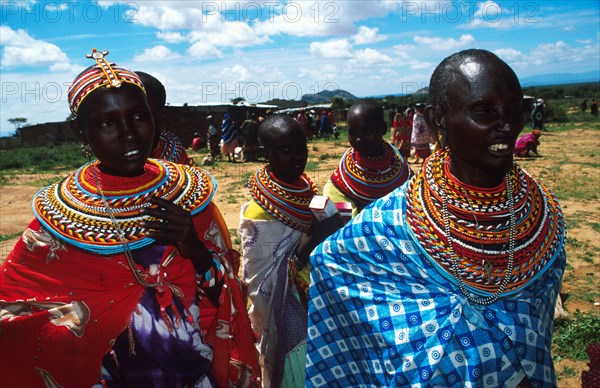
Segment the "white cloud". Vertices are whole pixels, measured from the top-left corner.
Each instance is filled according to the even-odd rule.
[[[222,51],[218,49],[213,45],[204,41],[200,41],[192,44],[188,49],[188,53],[194,57],[203,58],[212,58],[216,57],[221,58],[224,56]]]
[[[363,50],[357,50],[354,54],[354,58],[349,61],[350,66],[364,67],[368,67],[378,65],[385,65],[389,64],[393,62],[392,58],[385,54],[375,49],[368,48]]]
[[[186,40],[185,36],[179,32],[162,31],[158,31],[156,34],[157,38],[165,41],[171,43],[178,43],[182,42]]]
[[[134,62],[159,61],[169,60],[178,58],[180,55],[172,51],[167,47],[163,45],[157,45],[151,48],[147,48],[140,54],[136,55],[133,59]]]
[[[524,15],[521,17],[517,17],[513,8],[503,9],[496,1],[488,0],[483,2],[477,3],[478,7],[473,16],[472,20],[464,27],[469,28],[479,28],[483,27],[497,29],[506,29],[513,28],[520,25],[523,27],[529,25],[534,22],[534,18],[530,18]],[[521,6],[515,3],[512,7],[519,7]]]
[[[3,52],[1,60],[2,67],[11,67],[23,65],[36,65],[61,63],[68,64],[69,60],[67,56],[58,46],[35,38],[29,35],[27,31],[20,29],[14,30],[7,26],[0,26],[0,46],[3,46]]]
[[[555,64],[560,63],[568,64],[592,61],[596,61],[598,64],[600,49],[598,43],[574,47],[562,41],[558,41],[555,43],[549,43],[541,44],[532,50],[530,56],[535,57],[539,56],[544,63],[551,63]]]
[[[475,41],[475,39],[472,35],[468,34],[462,34],[458,40],[453,38],[428,37],[414,36],[414,41],[420,45],[424,46],[429,49],[436,50],[455,51],[455,50],[473,45]]]
[[[201,31],[194,31],[190,33],[190,38],[192,42],[201,41],[209,42],[216,47],[244,47],[259,44],[263,44],[269,40],[266,36],[257,34],[253,28],[241,22],[228,22],[224,23],[212,23]]]
[[[310,52],[313,56],[323,58],[350,58],[353,56],[351,43],[349,43],[347,39],[340,39],[338,40],[333,40],[322,42],[312,42],[310,45]]]
[[[428,69],[432,68],[432,64],[426,61],[422,61],[418,59],[418,55],[421,51],[417,46],[408,44],[401,45],[397,45],[393,47],[394,55],[394,60],[397,65],[402,66],[408,66],[412,70],[421,70]]]
[[[526,56],[520,51],[513,48],[503,48],[505,49],[500,49],[494,50],[494,53],[500,57],[502,59],[507,62],[511,62],[520,61],[526,59]]]
[[[375,43],[383,41],[387,39],[386,35],[378,35],[379,28],[371,28],[364,26],[360,26],[357,34],[352,37],[355,44],[364,44]]]
[[[565,31],[569,31],[567,32],[575,31],[576,29],[575,27],[571,25],[572,26],[567,26],[562,29]]]
[[[131,12],[131,18],[135,18],[141,25],[155,27],[161,30],[170,30],[190,27],[189,18],[193,16],[196,17],[201,17],[201,13],[195,12],[191,10],[187,13],[172,6],[157,5],[147,6],[143,3],[139,3],[135,11]]]
[[[336,81],[339,75],[338,73],[339,67],[332,64],[326,64],[318,67],[300,68],[298,75],[298,77],[303,78],[309,78],[310,80],[327,81]]]
[[[249,70],[244,66],[237,64],[231,67],[224,67],[219,73],[219,77],[224,80],[233,81],[246,82],[256,80],[251,75]]]

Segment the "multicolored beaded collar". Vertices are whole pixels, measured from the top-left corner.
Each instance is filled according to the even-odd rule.
[[[286,183],[276,178],[273,174],[268,171],[268,164],[258,169],[254,175],[249,178],[248,187],[253,198],[262,208],[285,224],[304,233],[308,232],[314,218],[312,213],[308,207],[314,195],[318,194],[318,190],[308,176],[304,173],[300,176],[296,182],[292,184]]]
[[[58,182],[41,190],[35,195],[32,205],[34,214],[44,226],[60,239],[86,250],[103,254],[112,254],[124,252],[124,246],[108,214],[94,176],[94,170],[98,175],[102,190],[119,226],[123,231],[130,250],[150,245],[154,240],[143,235],[143,231],[138,225],[139,221],[148,218],[138,215],[139,210],[150,205],[148,199],[154,196],[171,201],[193,214],[198,213],[208,205],[216,190],[217,184],[213,177],[201,169],[159,160],[149,159],[146,164],[144,173],[140,176],[132,178],[120,177],[103,174],[97,167],[98,161],[84,165],[75,172]]]
[[[336,170],[331,176],[332,183],[345,195],[358,204],[365,206],[373,201],[386,195],[401,185],[412,176],[412,172],[402,155],[388,143],[384,142],[384,154],[377,157],[363,157],[355,150],[351,148],[344,153]]]
[[[505,182],[494,188],[486,189],[469,186],[458,181],[449,171],[450,152],[442,149],[430,158],[419,175],[408,184],[406,195],[406,219],[410,228],[433,263],[442,269],[441,273],[455,284],[464,283],[468,291],[476,295],[487,297],[494,294],[503,280],[508,268],[510,229],[510,208],[507,198],[507,187]],[[545,271],[555,259],[563,243],[565,231],[565,225],[561,209],[554,196],[546,186],[536,181],[525,171],[515,164],[510,175],[513,194],[515,246],[514,251],[514,268],[503,295],[509,295],[516,292]],[[458,264],[458,280],[453,276],[452,261]],[[444,216],[442,201],[446,196],[447,221]],[[452,254],[448,241],[451,237],[456,258]],[[450,237],[445,231],[445,222],[449,223]]]
[[[163,130],[160,134],[158,143],[152,152],[151,158],[161,159],[177,163],[184,164],[193,165],[193,160],[186,157],[185,149],[176,135],[172,132]]]

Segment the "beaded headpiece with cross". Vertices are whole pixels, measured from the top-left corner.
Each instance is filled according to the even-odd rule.
[[[120,88],[123,83],[128,83],[137,86],[145,92],[144,86],[135,72],[112,63],[107,62],[105,58],[108,54],[108,50],[99,51],[94,48],[91,54],[87,54],[86,57],[96,60],[96,64],[87,68],[77,76],[70,86],[68,92],[68,99],[71,112],[76,116],[82,101],[94,91],[102,87],[111,88]]]

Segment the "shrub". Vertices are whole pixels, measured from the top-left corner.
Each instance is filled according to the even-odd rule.
[[[591,342],[599,340],[598,335],[600,332],[600,316],[593,313],[582,313],[578,309],[569,320],[556,321],[555,323],[553,336],[555,357],[564,357],[576,360],[587,360],[588,358],[586,351],[587,346]]]

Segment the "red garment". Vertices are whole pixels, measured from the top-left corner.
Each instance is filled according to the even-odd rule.
[[[0,298],[2,305],[0,326],[2,333],[0,340],[0,373],[3,385],[12,387],[23,386],[50,386],[76,387],[89,386],[99,381],[101,360],[111,347],[111,342],[127,327],[131,314],[144,290],[135,280],[123,254],[108,256],[99,256],[59,241],[46,239],[48,232],[40,229],[41,225],[36,218],[30,225],[0,268]],[[177,256],[163,270],[167,274],[168,282],[182,292],[180,300],[189,307],[196,292],[195,272],[191,261]],[[170,290],[166,288],[164,304],[170,305]],[[53,249],[56,256],[52,258]]]
[[[514,150],[514,154],[518,156],[527,156],[528,152],[532,151],[537,153],[537,147],[540,143],[537,137],[533,133],[529,133],[518,138],[515,145]]]
[[[203,141],[203,139],[198,137],[194,137],[192,143],[192,149],[193,151],[197,151],[201,149]]]
[[[42,386],[85,387],[98,383],[102,358],[111,348],[111,342],[127,328],[131,315],[144,291],[133,275],[123,254],[101,256],[76,247],[54,237],[44,230],[37,219],[31,223],[0,268],[0,372],[3,387]],[[213,360],[212,370],[229,370],[228,382],[234,383],[243,376],[260,376],[256,352],[246,311],[244,298],[238,298],[215,309],[205,308],[201,310],[201,318],[213,317],[223,309],[232,312],[228,320],[236,323],[227,338],[237,353],[230,352],[231,356]],[[167,287],[157,301],[168,310],[175,296],[187,307],[194,301],[197,291],[196,273],[191,261],[178,255],[172,246],[165,250],[157,276],[148,276],[147,282],[154,282],[159,275]],[[205,210],[194,216],[194,226],[208,249],[218,251],[214,232],[220,234],[226,247],[232,247],[228,232],[220,212],[211,202]],[[227,287],[223,287],[222,294],[235,293],[235,275],[229,274]],[[246,372],[230,371],[231,364]]]
[[[590,361],[588,364],[589,368],[589,371],[582,371],[581,375],[582,381],[582,387],[596,388],[600,387],[600,344],[596,342],[591,342],[587,347],[586,351],[589,357]]]

